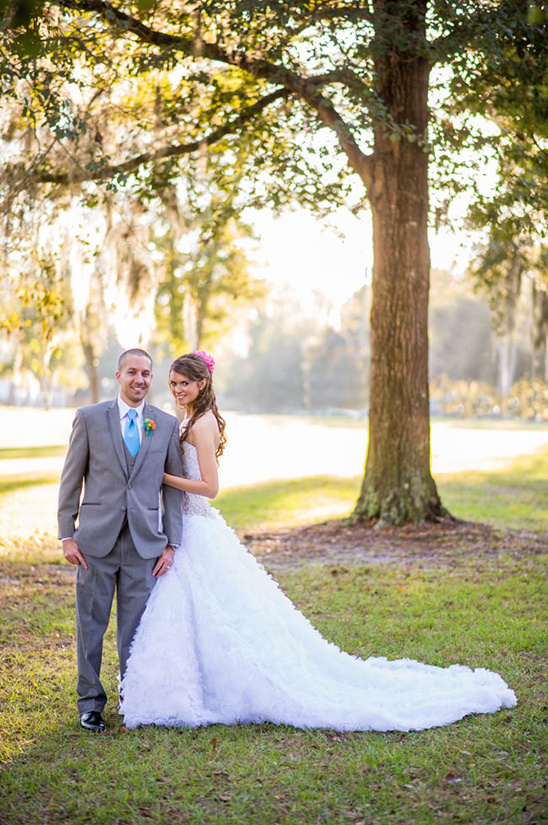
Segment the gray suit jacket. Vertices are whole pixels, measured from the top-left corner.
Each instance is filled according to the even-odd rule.
[[[177,419],[155,407],[145,404],[143,417],[152,419],[157,427],[151,434],[143,434],[140,448],[130,475],[121,429],[118,403],[114,400],[81,408],[76,413],[60,485],[58,517],[59,538],[74,537],[83,554],[98,557],[106,556],[113,547],[127,516],[133,541],[139,554],[148,559],[160,556],[168,542],[179,546],[182,536],[183,492],[162,484],[163,472],[183,476]],[[164,504],[163,528],[160,527],[159,511],[161,490]]]

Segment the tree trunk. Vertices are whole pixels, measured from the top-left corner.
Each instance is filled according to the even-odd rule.
[[[198,344],[196,308],[195,302],[189,290],[184,296],[183,315],[183,323],[185,332],[185,336],[188,341],[189,346],[191,350],[195,350],[199,349]]]
[[[414,44],[405,52],[391,46],[379,50],[376,65],[379,96],[396,126],[394,131],[384,124],[376,128],[371,185],[368,194],[372,209],[374,258],[371,318],[371,362],[368,454],[361,491],[352,517],[354,521],[377,520],[379,524],[401,524],[407,521],[416,522],[448,515],[442,507],[430,469],[430,429],[428,375],[428,302],[430,259],[427,231],[428,217],[428,155],[425,141],[428,118],[427,100],[430,65],[420,53],[420,38],[425,36],[424,14],[427,0],[412,3],[406,23],[407,34]],[[379,12],[389,13],[391,4],[399,11],[401,26],[401,4],[378,1]],[[406,125],[407,135],[397,127]]]
[[[81,343],[85,359],[85,367],[89,382],[90,398],[90,403],[98,403],[100,400],[100,390],[98,370],[97,368],[98,362],[92,342],[81,333]]]
[[[202,342],[204,335],[205,320],[207,315],[207,302],[200,297],[197,302],[196,309],[196,333],[195,350],[202,350]]]
[[[48,373],[44,372],[39,377],[40,392],[41,404],[43,409],[47,411],[51,410],[52,396],[51,376]]]
[[[518,348],[514,340],[514,336],[512,332],[506,332],[499,340],[497,345],[498,355],[498,391],[500,396],[504,397],[508,395],[513,384],[517,365]]]

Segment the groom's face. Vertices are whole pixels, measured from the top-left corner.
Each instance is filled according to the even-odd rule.
[[[120,396],[125,403],[132,407],[137,407],[145,398],[150,388],[152,380],[152,365],[149,359],[143,356],[131,355],[124,362],[121,366],[120,370],[116,372],[116,379],[120,386]]]

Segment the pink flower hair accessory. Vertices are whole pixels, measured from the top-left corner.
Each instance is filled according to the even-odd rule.
[[[204,351],[194,351],[191,353],[199,356],[203,359],[207,366],[211,375],[214,373],[215,362],[214,357]]]

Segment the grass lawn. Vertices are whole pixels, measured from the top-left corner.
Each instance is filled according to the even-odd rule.
[[[41,445],[43,446],[21,447],[4,447],[0,448],[0,460],[5,459],[49,458],[54,457],[65,456],[67,451],[67,445]]]
[[[482,521],[493,525],[533,531],[548,531],[548,453],[540,453],[535,455],[519,458],[512,465],[510,469],[494,473],[468,472],[442,477],[439,484],[440,494],[449,510],[459,517],[473,521]]]
[[[418,564],[419,546],[398,562],[338,566],[308,564],[276,574],[285,591],[329,640],[360,656],[409,657],[444,666],[456,662],[498,670],[518,695],[518,707],[491,715],[472,716],[448,727],[408,734],[367,732],[342,734],[326,731],[302,731],[268,724],[183,730],[149,728],[126,732],[117,714],[115,644],[111,628],[105,645],[104,674],[111,700],[106,711],[107,732],[99,737],[79,732],[74,701],[75,661],[73,618],[73,571],[61,563],[57,542],[44,535],[23,546],[4,537],[0,542],[1,742],[0,823],[14,825],[188,823],[282,825],[322,823],[329,825],[453,823],[527,825],[548,823],[546,556],[537,549],[548,526],[548,454],[521,460],[505,473],[467,473],[440,479],[443,501],[458,517],[488,522],[499,531],[520,530],[519,553],[463,555]],[[286,530],[350,511],[359,481],[324,478],[258,485],[224,493],[217,502],[224,515],[241,533]],[[535,534],[534,550],[527,552],[527,533]]]

